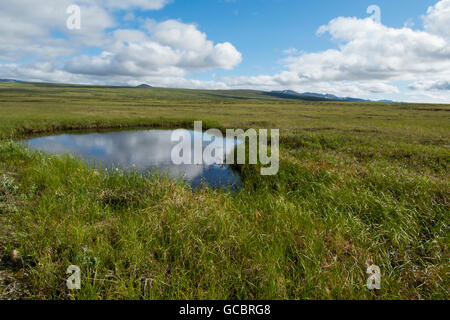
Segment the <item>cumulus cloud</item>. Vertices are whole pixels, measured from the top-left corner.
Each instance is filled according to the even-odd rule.
[[[100,46],[108,40],[104,30],[115,26],[115,21],[106,8],[99,6],[100,1],[87,0],[79,2],[83,18],[81,31],[71,31],[66,26],[66,21],[68,17],[67,8],[74,2],[70,0],[40,0],[38,6],[34,0],[1,0],[0,5],[0,61],[14,62],[32,58],[36,59],[44,57],[50,59],[73,54],[85,47],[94,45]]]
[[[285,70],[273,75],[264,75],[249,77],[237,77],[226,80],[233,87],[249,86],[265,88],[269,87],[276,88],[289,87],[304,90],[309,88],[321,89],[332,83],[342,93],[363,91],[367,94],[378,93],[394,93],[399,91],[391,82],[402,81],[411,81],[419,79],[423,81],[437,81],[450,76],[450,0],[443,0],[428,9],[427,13],[424,17],[424,30],[414,30],[408,27],[398,28],[391,28],[376,22],[370,18],[362,19],[351,17],[339,17],[320,27],[317,32],[318,36],[330,35],[332,41],[338,43],[338,49],[331,49],[320,52],[306,53],[291,49],[284,52],[289,55],[284,61]],[[437,88],[430,85],[430,90]],[[354,85],[353,91],[348,87]]]
[[[171,85],[170,81],[176,86],[185,84],[190,87],[201,86],[202,82],[207,88],[214,85],[210,82],[204,82],[185,79],[193,71],[203,71],[215,68],[231,69],[242,61],[241,53],[229,42],[215,44],[195,25],[173,20],[158,22],[149,20],[134,29],[121,29],[114,16],[118,10],[133,15],[132,9],[157,10],[168,4],[172,0],[79,0],[75,2],[81,9],[81,30],[72,30],[66,29],[67,9],[74,2],[70,0],[42,0],[37,7],[34,0],[3,0],[0,4],[0,63],[0,72],[2,76],[26,80],[115,84],[129,84],[139,82],[151,82],[152,84]],[[94,55],[82,52],[93,48],[101,53]],[[218,82],[213,86],[223,88],[223,83]]]
[[[425,29],[428,33],[439,35],[448,40],[450,39],[450,0],[442,0],[435,5],[430,7],[427,11],[427,15],[423,16]]]
[[[418,91],[450,91],[450,81],[444,80],[440,80],[442,81],[421,81],[415,82],[411,84],[408,86],[411,90]]]
[[[95,56],[86,55],[73,58],[65,67],[66,71],[76,74],[80,74],[104,76],[134,76],[138,77],[149,76],[175,76],[184,77],[192,70],[205,70],[215,68],[231,69],[242,61],[241,53],[229,42],[216,44],[208,40],[206,34],[199,31],[196,26],[173,20],[169,20],[161,23],[149,22],[147,29],[149,33],[137,30],[118,30],[114,32],[111,43],[102,54]]]
[[[315,80],[319,79],[336,80],[368,80],[372,79],[389,80],[406,80],[413,79],[417,74],[428,75],[450,70],[450,49],[448,41],[441,37],[421,31],[417,31],[407,28],[397,29],[387,27],[377,23],[370,19],[342,18],[337,18],[319,29],[319,33],[329,33],[334,40],[343,43],[338,50],[328,50],[324,52],[315,54],[306,54],[298,58],[292,58],[289,62],[290,68],[307,79]]]

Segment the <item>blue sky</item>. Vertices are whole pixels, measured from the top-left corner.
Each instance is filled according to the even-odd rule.
[[[375,3],[382,9],[382,22],[389,26],[402,28],[407,21],[414,21],[418,27],[422,27],[420,16],[424,14],[429,6],[433,5],[437,1],[423,0],[398,0],[392,1],[340,0],[311,1],[307,0],[237,0],[233,1],[219,0],[176,0],[160,11],[148,12],[136,12],[136,16],[147,17],[161,21],[169,19],[180,19],[184,22],[197,24],[200,30],[207,33],[209,38],[216,42],[230,41],[244,56],[243,62],[231,73],[243,75],[256,75],[262,72],[272,72],[279,69],[278,60],[282,59],[284,50],[292,48],[310,52],[327,49],[336,46],[328,36],[317,36],[316,32],[319,27],[340,16],[357,17],[364,18],[369,16],[366,11],[369,6]]]
[[[427,102],[450,102],[450,0],[379,1],[351,0],[342,1],[334,0],[302,1],[298,0],[123,0],[119,2],[111,0],[43,0],[39,7],[33,6],[33,0],[1,0],[0,13],[0,78],[12,77],[24,80],[78,83],[134,85],[141,83],[148,83],[156,86],[231,89],[247,88],[263,90],[293,89],[367,98]],[[66,8],[74,4],[81,8],[81,29],[68,30]],[[366,10],[373,4],[381,9],[381,21],[372,20]]]

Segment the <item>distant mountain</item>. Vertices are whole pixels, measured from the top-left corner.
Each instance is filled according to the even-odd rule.
[[[145,84],[140,84],[142,85],[138,85],[137,88],[151,88],[152,86]]]
[[[366,100],[362,99],[347,97],[340,97],[330,94],[322,94],[306,92],[301,95],[320,97],[330,100],[337,101],[359,102],[368,102],[371,100]]]
[[[273,91],[271,92],[284,94],[291,95],[301,95],[301,94],[295,91],[291,90],[285,90],[281,91]]]
[[[321,97],[309,95],[304,95],[291,90],[285,90],[283,91],[276,91],[266,92],[267,95],[274,97],[285,99],[292,99],[306,101],[327,101],[331,100]]]
[[[11,79],[0,79],[1,84],[2,83],[9,82],[21,83],[24,83],[24,81],[22,81]]]
[[[293,97],[294,96],[299,98],[300,99],[304,99],[307,97],[319,99],[323,101],[335,101],[356,102],[377,102],[392,103],[395,101],[387,100],[383,100],[375,101],[356,98],[348,97],[340,97],[330,94],[323,94],[307,92],[303,93],[299,93],[292,90],[285,90],[281,91],[272,91],[271,93],[275,94],[279,96],[284,96],[287,98]]]

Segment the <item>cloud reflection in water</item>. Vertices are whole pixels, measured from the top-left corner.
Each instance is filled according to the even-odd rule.
[[[65,134],[54,136],[34,138],[26,141],[27,145],[33,149],[55,154],[73,154],[86,160],[92,165],[100,165],[104,168],[118,167],[127,170],[136,170],[142,173],[156,171],[163,173],[175,178],[182,178],[194,187],[198,187],[203,181],[213,188],[228,187],[232,185],[236,188],[240,187],[240,176],[228,166],[212,165],[174,165],[171,160],[171,152],[173,147],[178,142],[171,142],[172,130],[141,130],[137,131],[127,131],[100,133],[78,134]],[[201,132],[187,131],[192,141],[192,155],[194,152],[194,135],[201,135]],[[203,142],[203,150],[207,145],[211,142]],[[223,156],[232,150],[224,150]],[[227,139],[222,138],[225,147]],[[212,139],[221,139],[216,136]],[[234,141],[234,145],[238,142]]]

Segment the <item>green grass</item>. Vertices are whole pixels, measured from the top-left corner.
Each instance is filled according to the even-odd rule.
[[[448,299],[449,278],[450,144],[450,105],[314,102],[276,99],[256,91],[209,91],[62,86],[5,83],[0,85],[0,252],[4,262],[12,249],[19,250],[23,264],[0,263],[0,298],[16,297],[39,299]],[[204,120],[209,127],[230,128],[281,128],[281,161],[279,175],[263,178],[254,166],[240,166],[244,186],[240,194],[204,189],[193,192],[186,185],[157,176],[147,179],[135,175],[98,173],[79,160],[68,157],[56,157],[29,151],[10,141],[34,134],[64,130],[136,127],[191,127],[194,120]],[[65,285],[67,267],[74,263],[82,269],[82,290],[70,292]],[[378,264],[382,273],[382,289],[375,292],[365,288],[368,264]]]

